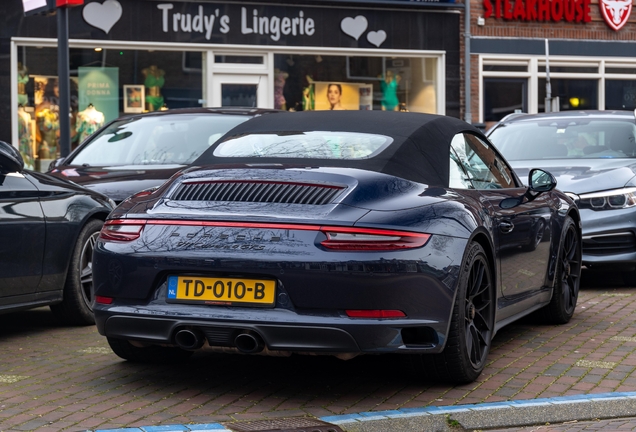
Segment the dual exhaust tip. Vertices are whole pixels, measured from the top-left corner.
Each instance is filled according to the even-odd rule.
[[[252,354],[261,352],[264,348],[264,343],[261,337],[255,332],[247,330],[242,330],[234,339],[234,345],[241,353]],[[198,349],[202,347],[206,339],[200,330],[185,328],[177,331],[175,335],[175,342],[180,348],[188,350]]]

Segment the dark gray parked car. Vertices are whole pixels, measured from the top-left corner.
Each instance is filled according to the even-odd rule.
[[[630,111],[571,111],[531,115],[527,114],[514,114],[504,119],[488,132],[488,136],[510,163],[520,178],[524,179],[531,168],[540,167],[550,171],[557,179],[557,187],[575,200],[580,209],[583,237],[583,262],[590,268],[628,270],[633,270],[636,262],[636,121],[634,113]]]
[[[11,145],[0,141],[0,313],[49,305],[55,315],[67,324],[88,325],[95,323],[92,310],[93,292],[93,275],[92,270],[93,250],[103,222],[114,207],[114,202],[102,195],[61,179],[45,174],[23,170],[24,164],[19,152]]]

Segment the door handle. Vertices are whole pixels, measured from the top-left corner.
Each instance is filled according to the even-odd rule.
[[[508,221],[503,221],[499,223],[499,227],[500,231],[504,233],[508,233],[512,232],[514,228],[514,224],[512,222]]]

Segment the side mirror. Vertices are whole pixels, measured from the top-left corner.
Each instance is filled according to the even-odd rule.
[[[59,158],[50,162],[49,166],[47,171],[50,171],[59,165],[64,159],[65,158]]]
[[[0,170],[7,172],[21,172],[24,168],[24,162],[21,155],[17,149],[11,145],[3,141],[0,141]]]
[[[535,168],[535,169],[530,170],[528,178],[528,184],[531,191],[540,193],[545,192],[551,191],[555,188],[557,184],[556,180],[552,174],[544,170]]]
[[[535,168],[529,171],[528,182],[529,186],[524,195],[517,197],[506,198],[500,202],[500,207],[504,209],[511,209],[523,203],[526,198],[528,203],[532,201],[542,193],[551,191],[555,188],[557,184],[556,180],[552,174],[544,170]]]

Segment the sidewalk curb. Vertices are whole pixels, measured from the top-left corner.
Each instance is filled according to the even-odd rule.
[[[621,392],[570,396],[491,403],[438,407],[412,408],[380,412],[370,412],[350,415],[321,417],[321,420],[338,425],[346,431],[357,432],[381,432],[389,430],[410,431],[426,430],[431,431],[458,431],[458,425],[467,430],[501,428],[508,428],[555,423],[636,416],[636,392]]]
[[[458,431],[458,426],[468,430],[516,427],[565,422],[627,417],[636,416],[636,392],[616,392],[500,402],[445,406],[432,406],[421,408],[405,408],[393,410],[321,417],[320,420],[340,426],[344,430],[354,432],[384,432],[388,430],[403,431]],[[219,423],[210,424],[149,426],[137,428],[101,429],[86,432],[199,432],[208,431],[233,432],[224,425]]]

